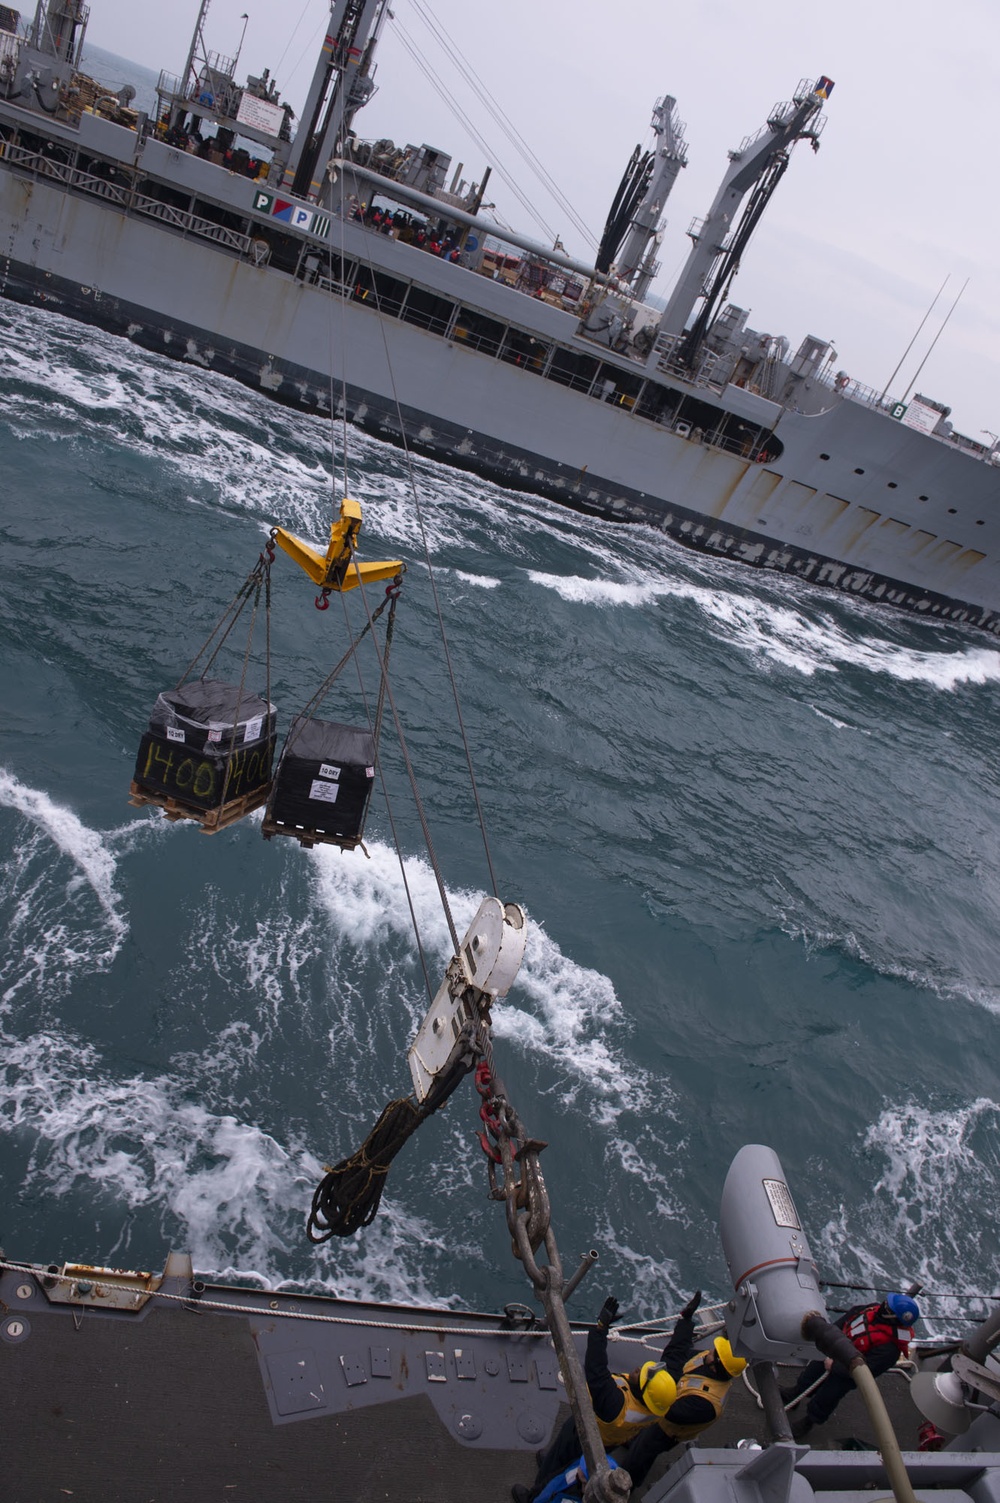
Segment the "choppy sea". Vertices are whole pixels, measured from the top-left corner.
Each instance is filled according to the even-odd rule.
[[[531,932],[520,980],[494,1017],[498,1061],[528,1129],[541,1138],[557,1233],[567,1262],[594,1245],[602,1261],[573,1304],[581,1317],[613,1290],[638,1318],[669,1311],[695,1286],[727,1294],[716,1216],[727,1164],[745,1141],[778,1150],[825,1278],[883,1287],[923,1280],[927,1309],[954,1316],[1000,1286],[995,1214],[999,1191],[1000,650],[985,637],[910,619],[680,550],[652,530],[600,523],[418,458],[412,464],[502,896],[526,907]],[[5,660],[0,791],[0,1239],[8,1257],[159,1267],[169,1247],[190,1249],[199,1270],[370,1297],[492,1308],[530,1294],[511,1253],[501,1208],[488,1202],[471,1085],[419,1131],[394,1164],[378,1221],[356,1237],[315,1250],[304,1237],[304,1217],[320,1167],[355,1148],[387,1100],[409,1088],[404,1055],[427,999],[385,806],[376,794],[365,855],[261,839],[258,817],[211,838],[126,803],[136,748],[157,692],[174,684],[278,521],[319,542],[344,481],[364,508],[364,556],[408,561],[393,658],[394,690],[458,927],[464,930],[489,883],[440,646],[407,460],[398,449],[283,408],[235,384],[45,313],[0,304],[0,612]],[[347,643],[343,611],[316,612],[314,590],[281,554],[274,570],[272,693],[283,723],[305,703]],[[450,943],[398,751],[388,731],[382,749],[405,864],[431,968],[443,969]],[[364,720],[357,679],[344,676],[326,707],[329,719]]]

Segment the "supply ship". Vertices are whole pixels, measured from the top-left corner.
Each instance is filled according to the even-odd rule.
[[[786,339],[748,328],[746,312],[725,299],[749,239],[800,140],[818,146],[831,80],[806,80],[734,151],[706,219],[691,226],[691,252],[663,312],[648,301],[667,198],[688,154],[674,98],[660,99],[653,112],[654,149],[634,154],[615,197],[593,267],[490,221],[481,209],[486,178],[468,186],[441,149],[361,139],[354,120],[374,89],[375,54],[388,0],[335,0],[299,128],[268,74],[237,84],[234,63],[206,49],[201,5],[183,76],[160,75],[155,120],[106,95],[78,70],[89,9],[79,0],[41,0],[31,20],[0,6],[0,294],[88,322],[249,384],[308,411],[338,413],[376,434],[598,516],[647,523],[689,546],[939,619],[1000,631],[1000,474],[993,449],[952,431],[945,404],[923,397],[900,403],[838,373],[830,343],[807,336],[793,354]]]

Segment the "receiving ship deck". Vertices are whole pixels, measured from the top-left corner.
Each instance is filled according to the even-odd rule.
[[[9,1269],[0,1279],[0,1348],[8,1410],[2,1494],[7,1503],[34,1503],[73,1497],[79,1503],[176,1503],[217,1499],[274,1503],[329,1497],[362,1503],[506,1503],[513,1482],[531,1483],[536,1451],[567,1412],[548,1334],[503,1329],[504,1317],[415,1310],[205,1284],[150,1298],[137,1310],[101,1309],[72,1296],[69,1303],[53,1303],[43,1286],[44,1270]],[[736,1383],[722,1420],[702,1438],[716,1451],[746,1439],[767,1440],[763,1419],[747,1386]],[[809,1437],[816,1450],[871,1448],[871,1428],[857,1394],[851,1394],[831,1421]],[[881,1384],[903,1448],[915,1448],[920,1417],[908,1399],[904,1377],[890,1374]],[[614,1366],[624,1370],[659,1353],[662,1333],[643,1342],[617,1338],[612,1347]],[[638,1497],[654,1494],[668,1458],[661,1458]],[[587,1328],[575,1328],[581,1350]]]

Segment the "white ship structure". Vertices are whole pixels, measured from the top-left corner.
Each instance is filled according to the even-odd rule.
[[[267,73],[237,85],[233,63],[205,49],[202,5],[183,77],[159,76],[157,118],[130,111],[128,98],[108,98],[78,71],[88,11],[82,0],[41,0],[30,20],[0,5],[0,295],[91,323],[239,380],[305,410],[342,415],[373,433],[598,516],[645,523],[694,548],[917,613],[1000,633],[1000,477],[996,450],[952,431],[947,406],[919,395],[907,403],[866,388],[837,371],[830,343],[808,336],[793,354],[786,339],[748,328],[746,312],[726,300],[747,243],[799,140],[818,146],[830,79],[808,80],[733,152],[707,217],[691,226],[691,252],[664,309],[649,302],[666,202],[687,151],[674,99],[665,96],[653,109],[654,149],[629,162],[592,267],[490,221],[481,209],[486,179],[469,187],[440,149],[361,139],[354,118],[374,90],[374,55],[388,0],[336,0],[298,130]]]

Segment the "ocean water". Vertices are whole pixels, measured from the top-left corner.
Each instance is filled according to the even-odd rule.
[[[365,855],[262,839],[257,818],[211,838],[126,803],[137,744],[157,692],[173,684],[251,565],[274,521],[322,540],[344,480],[365,509],[363,556],[408,562],[393,661],[394,690],[460,933],[489,884],[442,657],[411,484],[419,496],[502,895],[525,905],[531,928],[522,976],[494,1017],[498,1062],[530,1132],[550,1142],[543,1158],[565,1261],[597,1246],[602,1258],[572,1306],[585,1317],[613,1290],[636,1318],[673,1310],[693,1287],[728,1293],[716,1217],[726,1167],[743,1142],[767,1142],[779,1152],[824,1277],[886,1286],[923,1279],[930,1309],[954,1318],[1000,1286],[994,1212],[1000,1188],[998,774],[1000,651],[985,637],[923,623],[680,550],[652,530],[600,523],[402,452],[48,313],[0,304],[1,618],[5,660],[0,802],[0,1241],[9,1257],[159,1267],[169,1247],[189,1249],[201,1270],[341,1293],[486,1308],[529,1296],[498,1206],[488,1201],[471,1083],[414,1137],[394,1164],[378,1222],[354,1238],[313,1249],[303,1231],[312,1187],[322,1168],[359,1144],[386,1100],[409,1087],[404,1055],[427,1001],[385,806],[375,794]],[[341,603],[318,614],[313,589],[281,554],[274,569],[272,692],[285,726],[345,648]],[[435,980],[449,957],[449,936],[390,727],[382,751],[409,882]],[[364,717],[358,678],[345,673],[325,709],[331,719]]]

